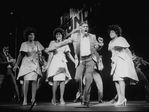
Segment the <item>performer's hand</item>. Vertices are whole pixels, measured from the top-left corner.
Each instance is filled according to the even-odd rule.
[[[78,59],[75,59],[75,68],[77,68],[79,61]]]
[[[13,71],[16,71],[17,67],[19,70],[19,68],[16,64],[13,68]]]
[[[13,60],[12,64],[15,65],[16,61],[16,59],[13,59]]]
[[[46,66],[43,66],[42,68],[42,72],[45,72],[48,68],[47,64]]]
[[[132,56],[132,60],[138,59],[137,58],[137,57],[134,53]]]
[[[103,46],[104,45],[103,40],[103,38],[102,37],[98,37],[98,41],[100,46]]]
[[[11,59],[7,62],[12,63],[16,60],[12,59]]]
[[[98,37],[98,42],[103,43],[103,38],[102,37]]]

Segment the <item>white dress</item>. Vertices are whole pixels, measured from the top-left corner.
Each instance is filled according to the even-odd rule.
[[[65,52],[70,52],[70,49],[68,45],[61,47],[54,51],[53,56],[53,57],[49,66],[47,70],[47,77],[46,82],[47,80],[49,84],[52,85],[53,83],[53,81],[65,81],[66,84],[70,79],[72,79],[67,67],[67,61],[65,56]],[[50,46],[52,47],[51,44]]]
[[[22,60],[21,64],[17,78],[17,79],[26,80],[37,80],[38,75],[40,75],[41,77],[42,73],[41,75],[41,70],[39,64],[37,51],[40,51],[44,49],[44,47],[37,41],[35,41],[35,46],[33,47],[29,46],[28,43],[29,42],[24,42],[21,44],[20,51],[26,52],[26,54]]]
[[[112,62],[111,75],[113,75],[113,81],[124,80],[124,78],[134,79],[132,80],[137,81],[138,81],[138,77],[135,69],[134,64],[131,58],[127,52],[126,49],[127,47],[128,49],[130,45],[128,43],[125,38],[121,37],[119,37],[114,40],[110,41],[109,46],[108,50],[109,49],[112,53],[112,57],[111,58]]]

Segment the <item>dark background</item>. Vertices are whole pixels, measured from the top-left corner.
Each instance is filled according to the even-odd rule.
[[[60,17],[64,15],[71,8],[81,8],[85,5],[86,6],[90,5],[95,6],[93,13],[89,16],[90,26],[94,28],[91,31],[91,32],[104,39],[104,45],[100,52],[103,56],[104,70],[100,73],[103,79],[104,87],[104,96],[103,100],[109,100],[113,98],[116,93],[115,87],[110,74],[110,61],[111,53],[107,50],[110,39],[107,30],[109,25],[116,24],[122,27],[122,35],[126,38],[130,45],[130,50],[134,51],[138,56],[143,57],[144,60],[149,61],[148,47],[149,43],[148,41],[149,35],[149,24],[148,7],[147,2],[139,1],[132,2],[126,1],[101,1],[97,2],[89,1],[91,2],[75,1],[59,1],[53,0],[55,1],[46,1],[48,2],[43,1],[39,2],[35,1],[22,1],[18,2],[12,1],[13,2],[7,1],[5,3],[1,3],[1,10],[0,8],[1,20],[0,22],[1,26],[1,33],[0,46],[9,45],[10,47],[10,52],[12,56],[17,58],[21,43],[24,41],[23,35],[23,31],[27,26],[34,27],[37,31],[38,35],[35,40],[39,40],[44,47],[48,47],[51,40],[53,40],[52,33],[55,28],[59,27],[60,23]],[[139,83],[134,86],[126,86],[126,98],[129,100],[145,100],[145,95],[143,85]],[[50,101],[52,96],[51,86],[44,82],[43,82],[37,94],[37,100]],[[65,97],[64,95],[65,100],[72,100],[75,98],[76,90],[74,80],[70,80],[66,86],[65,93]],[[91,100],[97,100],[97,89],[95,83],[92,84]],[[68,67],[71,74],[72,78],[74,77],[75,71],[74,65],[68,58]],[[142,71],[143,71],[149,80],[148,72],[149,66],[141,66]],[[9,85],[5,85],[8,87],[3,90],[7,93],[7,99],[10,94]],[[70,46],[73,55],[72,44]],[[43,55],[47,58],[46,54]]]

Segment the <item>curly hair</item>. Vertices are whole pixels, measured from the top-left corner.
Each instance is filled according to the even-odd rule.
[[[26,40],[27,39],[29,34],[32,33],[34,33],[36,37],[37,33],[35,29],[31,27],[27,27],[23,32],[23,36]]]
[[[118,35],[116,36],[122,36],[122,30],[120,26],[116,25],[110,25],[108,29],[108,33],[110,33],[111,30],[116,31],[114,32]]]
[[[58,33],[58,32],[62,34],[62,38],[64,39],[66,34],[65,35],[65,31],[61,28],[56,28],[53,32],[53,37],[55,38],[56,37],[56,33]]]

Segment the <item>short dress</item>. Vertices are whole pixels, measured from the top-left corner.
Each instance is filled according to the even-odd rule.
[[[70,52],[70,49],[68,45],[66,45],[64,46],[59,48],[53,52],[53,57],[49,66],[47,70],[47,77],[46,81],[51,85],[53,85],[53,81],[65,81],[65,85],[70,79],[72,79],[67,67],[67,63],[68,61],[66,59],[65,54],[66,52]],[[52,47],[51,45],[48,46]]]
[[[38,41],[34,41],[35,43],[34,42],[34,47],[29,46],[28,43],[29,42],[24,42],[21,44],[20,51],[26,52],[26,54],[22,60],[19,71],[17,78],[17,79],[24,80],[37,80],[38,76],[42,76],[41,69],[39,65],[38,57],[38,53],[36,52],[43,50],[44,48]]]
[[[112,65],[111,71],[111,75],[113,75],[113,81],[117,81],[127,79],[132,79],[130,80],[136,82],[138,81],[138,77],[136,72],[134,64],[132,59],[127,52],[126,49],[130,47],[130,46],[126,40],[126,39],[122,37],[119,37],[115,39],[111,41],[110,40],[109,47],[108,49],[112,52],[112,56],[111,58],[112,62],[111,67]]]

